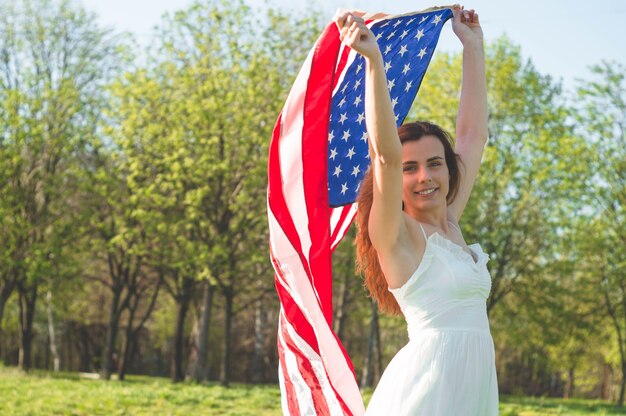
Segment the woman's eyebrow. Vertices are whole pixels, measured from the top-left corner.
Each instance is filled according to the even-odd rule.
[[[435,156],[428,159],[427,158],[427,162],[430,162],[436,160],[442,160],[444,159],[440,156]],[[407,162],[403,162],[402,165],[417,164],[419,163],[416,161],[405,161]]]

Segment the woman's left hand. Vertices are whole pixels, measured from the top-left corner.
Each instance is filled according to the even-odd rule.
[[[474,42],[482,43],[483,39],[483,34],[478,15],[474,9],[469,10],[465,10],[463,6],[457,5],[452,7],[453,15],[453,30],[464,46],[465,45]]]
[[[378,44],[375,37],[371,31],[366,25],[362,17],[363,12],[352,12],[346,11],[339,9],[333,18],[340,32],[340,39],[348,46],[366,58],[371,58],[380,56],[380,52]]]

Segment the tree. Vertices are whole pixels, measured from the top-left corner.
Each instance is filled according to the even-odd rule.
[[[285,82],[284,74],[294,74],[296,63],[279,60],[276,50],[304,53],[298,41],[310,35],[310,25],[283,26],[290,20],[281,14],[269,13],[268,24],[257,19],[243,3],[216,1],[196,4],[165,19],[159,31],[160,46],[151,60],[151,68],[131,74],[117,84],[114,92],[119,102],[119,129],[113,134],[138,168],[136,176],[148,176],[148,189],[142,197],[151,214],[155,216],[157,247],[166,248],[168,262],[159,261],[159,267],[165,278],[165,288],[176,300],[179,310],[173,380],[182,380],[182,330],[184,320],[196,281],[209,279],[209,289],[216,288],[225,300],[224,323],[224,358],[221,379],[226,386],[230,380],[232,341],[232,320],[235,313],[235,298],[251,281],[255,268],[254,262],[266,257],[262,251],[266,241],[265,200],[265,158],[273,120],[278,113]],[[199,338],[206,339],[210,325],[205,321],[200,324]],[[212,296],[206,296],[205,310],[211,307]],[[150,159],[150,155],[162,155],[159,160]],[[197,355],[206,356],[207,351],[198,351]],[[276,32],[290,35],[278,38]],[[209,319],[210,314],[204,313],[203,320]],[[206,342],[195,342],[200,347]],[[196,374],[207,373],[199,369]]]
[[[626,145],[626,67],[616,62],[603,62],[590,68],[595,80],[581,83],[577,93],[581,103],[580,120],[582,133],[588,138],[592,159],[584,180],[593,199],[588,201],[587,210],[594,215],[587,225],[585,231],[588,242],[589,273],[595,276],[606,310],[616,336],[621,364],[622,377],[618,402],[622,407],[626,388],[626,233]]]
[[[74,227],[76,211],[71,201],[72,188],[75,183],[77,154],[95,134],[97,122],[103,103],[102,87],[118,66],[118,41],[107,31],[99,28],[93,15],[68,1],[25,0],[18,2],[0,2],[0,56],[0,77],[1,121],[4,128],[1,136],[3,152],[7,163],[3,163],[3,194],[10,194],[12,221],[5,221],[4,226],[12,237],[8,239],[12,260],[2,264],[2,295],[0,309],[4,307],[4,300],[11,287],[17,288],[19,297],[21,337],[20,368],[27,369],[31,368],[30,355],[34,312],[41,284],[49,278],[55,262],[52,255],[62,235],[68,243],[72,235],[66,227]]]

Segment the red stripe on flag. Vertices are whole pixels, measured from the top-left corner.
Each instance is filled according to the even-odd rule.
[[[328,180],[326,176],[328,159],[327,138],[332,99],[332,85],[334,77],[334,68],[341,43],[336,25],[332,22],[326,28],[317,44],[312,61],[305,98],[302,135],[302,146],[303,182],[309,222],[308,228],[311,239],[311,246],[308,258],[313,281],[322,310],[328,324],[332,326],[332,282],[329,221],[330,211],[328,200]],[[320,176],[320,171],[325,173]]]
[[[281,123],[282,113],[280,114],[274,129],[272,141],[270,145],[268,160],[268,206],[279,223],[283,231],[296,251],[300,254],[300,258],[304,266],[308,264],[307,260],[302,253],[302,248],[299,236],[288,208],[283,194],[282,181],[282,174],[280,168],[280,159],[279,142],[281,130]]]
[[[338,220],[337,224],[332,232],[331,240],[331,244],[335,244],[339,236],[339,241],[344,236],[339,234],[343,230],[346,220],[351,222],[352,218],[350,215],[352,208],[351,204],[340,208],[335,209],[341,209],[340,219]],[[345,233],[348,228],[344,229],[344,235]]]
[[[268,166],[268,207],[272,212],[285,234],[297,253],[310,281],[311,279],[307,260],[304,256],[299,236],[288,208],[283,193],[280,166],[279,140],[281,132],[282,112],[276,123],[270,148]],[[309,322],[300,310],[298,306],[288,293],[276,282],[277,292],[291,324],[298,332],[303,340],[308,344],[319,354],[319,347],[315,333]],[[270,244],[270,253],[276,272],[280,271],[280,267],[274,256]]]
[[[302,312],[297,304],[279,281],[275,278],[276,288],[281,304],[285,312],[285,315],[289,317],[289,321],[299,335],[316,353],[320,353],[319,347],[315,333],[311,325]]]
[[[301,415],[297,399],[297,395],[293,386],[293,383],[291,379],[291,374],[286,365],[285,352],[281,342],[277,339],[277,346],[279,358],[279,363],[281,367],[284,381],[283,385],[285,389],[285,398],[290,415]]]
[[[287,324],[284,315],[281,314],[282,323],[281,324],[282,334],[286,344],[289,349],[295,356],[299,372],[309,388],[312,397],[316,415],[330,415],[330,410],[327,401],[327,399],[320,386],[320,382],[312,366],[309,358],[296,346],[287,329]]]

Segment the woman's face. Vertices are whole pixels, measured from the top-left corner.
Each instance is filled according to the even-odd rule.
[[[402,146],[403,196],[405,206],[418,210],[427,210],[436,208],[447,204],[446,198],[449,188],[449,173],[445,158],[444,147],[438,138],[432,135],[427,135],[417,140],[405,142]]]

